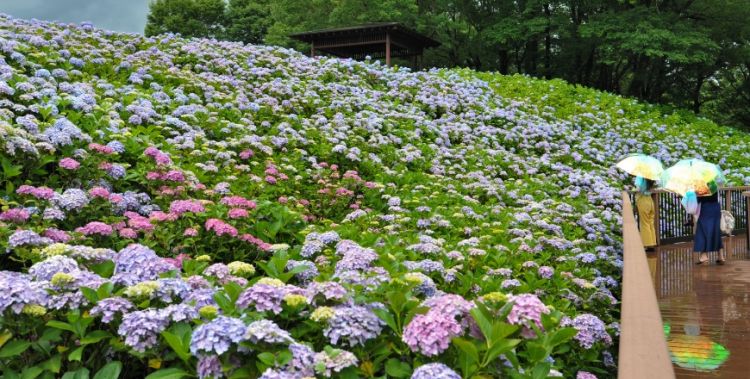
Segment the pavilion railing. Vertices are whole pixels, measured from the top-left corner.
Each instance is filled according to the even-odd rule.
[[[618,379],[635,379],[650,378],[669,379],[676,378],[667,346],[661,316],[649,267],[636,222],[630,197],[627,193],[623,192],[623,207],[622,211],[623,227],[623,259],[624,263],[622,284],[621,327],[619,350]]]
[[[681,198],[677,195],[668,191],[656,190],[652,195],[656,211],[655,222],[656,226],[656,238],[658,246],[677,242],[688,241],[693,239],[694,221],[686,212],[681,204]],[[749,207],[750,202],[743,197],[743,192],[750,191],[750,186],[738,186],[736,187],[722,187],[719,191],[719,198],[722,210],[730,211],[735,218],[735,228],[732,234],[740,234],[748,231]],[[635,195],[631,193],[629,198],[634,202]],[[638,216],[636,211],[635,217],[637,221]]]

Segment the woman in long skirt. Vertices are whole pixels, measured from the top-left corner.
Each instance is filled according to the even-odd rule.
[[[698,202],[700,207],[700,211],[696,226],[694,240],[694,251],[699,254],[699,260],[696,264],[703,264],[707,263],[709,259],[707,253],[715,251],[719,253],[719,258],[716,263],[724,264],[725,260],[721,235],[721,209],[718,197],[718,190],[716,193],[710,196],[698,197]]]
[[[651,180],[640,178],[636,178],[636,184],[638,191],[635,196],[637,210],[639,218],[639,228],[642,242],[647,251],[652,251],[656,244],[655,221],[655,209],[650,190],[653,189],[655,182]]]

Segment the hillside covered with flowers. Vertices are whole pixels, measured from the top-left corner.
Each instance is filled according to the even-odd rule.
[[[750,183],[748,137],[705,121],[559,82],[458,70],[409,71],[369,62],[307,57],[287,49],[166,36],[151,38],[107,32],[87,24],[67,25],[0,17],[0,270],[0,370],[6,378],[188,378],[498,378],[614,378],[619,310],[621,191],[627,178],[612,165],[626,153],[646,151],[668,163],[695,156],[720,163],[734,184]]]

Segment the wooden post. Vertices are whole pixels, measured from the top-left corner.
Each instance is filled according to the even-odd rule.
[[[311,41],[311,49],[310,56],[313,57],[315,56],[315,45],[314,41]]]
[[[743,196],[745,196],[746,200],[746,219],[748,220],[748,224],[746,232],[746,246],[749,250],[750,248],[750,192],[743,192]]]
[[[386,32],[385,53],[386,60],[386,64],[387,66],[391,66],[391,48],[390,33]]]
[[[730,213],[732,210],[731,203],[731,199],[732,189],[727,188],[725,191],[725,210],[729,211]]]

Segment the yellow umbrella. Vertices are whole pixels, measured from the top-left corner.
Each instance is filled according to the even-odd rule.
[[[660,183],[662,188],[680,195],[685,196],[688,191],[695,191],[697,196],[708,196],[718,192],[718,183],[726,182],[720,168],[714,164],[697,159],[686,159],[680,161],[663,172],[660,178]]]
[[[662,163],[656,158],[643,154],[634,154],[617,163],[616,167],[632,175],[641,177],[652,180],[658,180],[664,170]]]

